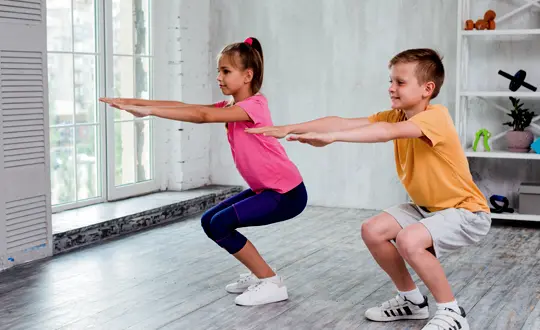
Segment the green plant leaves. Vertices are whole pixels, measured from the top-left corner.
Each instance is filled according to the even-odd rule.
[[[535,114],[534,112],[529,111],[529,109],[522,109],[524,103],[520,103],[520,99],[515,98],[513,97],[509,97],[513,107],[508,115],[514,120],[501,124],[512,127],[514,131],[522,131],[530,125]]]

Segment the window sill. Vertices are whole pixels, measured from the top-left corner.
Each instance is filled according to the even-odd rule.
[[[113,202],[98,204],[58,213],[52,215],[52,222],[54,246],[54,255],[123,235],[151,227],[178,220],[203,211],[225,199],[241,191],[242,187],[232,186],[217,186],[213,185],[185,191],[172,191],[160,192]]]

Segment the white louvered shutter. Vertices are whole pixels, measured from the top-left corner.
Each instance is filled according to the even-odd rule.
[[[22,263],[52,255],[53,247],[51,226],[49,166],[47,77],[46,10],[45,0],[0,0],[0,186],[0,270]]]

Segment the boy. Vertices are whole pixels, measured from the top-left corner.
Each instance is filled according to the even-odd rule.
[[[410,49],[396,55],[390,62],[391,78],[389,90],[392,110],[376,113],[366,118],[349,119],[337,117],[327,117],[299,124],[251,129],[248,133],[261,134],[282,138],[292,133],[287,139],[320,147],[336,142],[376,143],[393,140],[397,173],[414,204],[406,203],[392,207],[364,222],[361,228],[361,235],[370,252],[380,266],[390,276],[398,291],[397,296],[365,311],[366,318],[376,321],[391,321],[405,319],[427,319],[429,315],[427,297],[422,295],[406,269],[405,260],[413,268],[433,295],[437,304],[437,310],[434,316],[423,329],[469,329],[464,310],[458,305],[438,258],[449,251],[476,243],[488,233],[491,225],[490,209],[485,198],[473,181],[466,158],[448,110],[443,105],[431,105],[429,101],[437,97],[444,80],[444,67],[438,54],[430,49]]]

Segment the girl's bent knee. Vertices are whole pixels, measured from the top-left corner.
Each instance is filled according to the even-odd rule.
[[[207,211],[207,212],[204,213],[201,218],[201,225],[206,235],[210,237],[210,233],[209,231],[210,225],[213,215],[212,213]]]
[[[208,224],[208,231],[212,239],[219,240],[224,238],[230,235],[239,227],[239,221],[233,206],[214,214]]]

